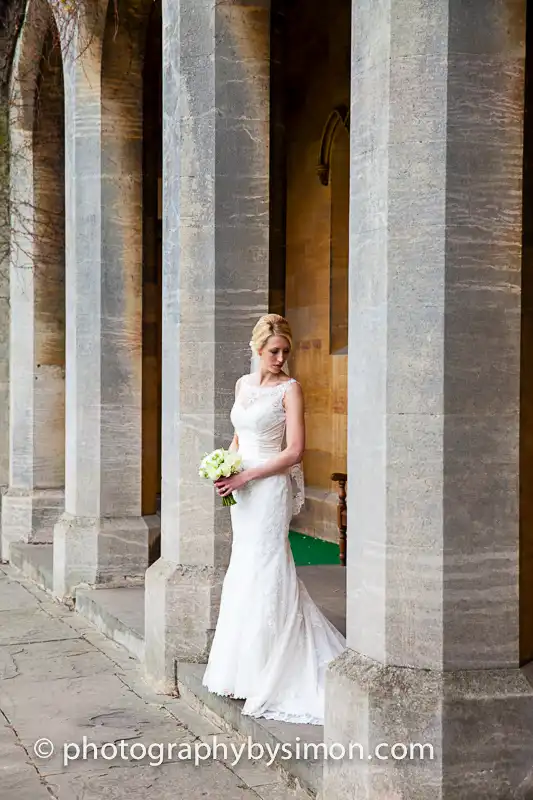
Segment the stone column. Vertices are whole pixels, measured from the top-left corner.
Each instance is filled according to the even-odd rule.
[[[232,431],[229,415],[237,377],[249,369],[249,342],[253,323],[268,308],[269,224],[269,2],[202,0],[169,0],[163,3],[164,92],[164,189],[162,487],[162,556],[146,573],[146,670],[152,681],[166,691],[174,687],[174,660],[205,661],[217,620],[221,584],[229,558],[230,538],[229,516],[210,485],[199,478],[197,468],[204,453],[231,441]]]
[[[11,230],[9,197],[10,193],[10,168],[9,123],[10,92],[9,79],[12,74],[13,56],[19,32],[19,27],[26,7],[21,0],[7,4],[0,6],[0,188],[0,522],[1,518],[3,495],[9,485],[9,339],[10,317],[9,288],[9,266]],[[0,559],[2,557],[0,537]]]
[[[15,54],[11,98],[11,163],[10,339],[9,488],[3,499],[2,528],[2,555],[9,560],[11,542],[52,542],[53,528],[64,508],[64,210],[63,151],[63,102],[61,53],[52,36],[53,19],[46,3],[33,3]]]
[[[66,380],[66,468],[65,513],[54,530],[54,593],[61,598],[71,595],[79,583],[121,585],[142,580],[148,561],[150,539],[158,525],[158,518],[141,516],[142,356],[142,233],[141,201],[142,151],[142,70],[135,33],[139,32],[139,22],[125,11],[115,32],[115,19],[106,2],[88,5],[78,31],[70,36],[65,62],[66,122],[66,297],[67,319]]]
[[[324,800],[348,796],[380,800],[527,797],[518,788],[532,766],[533,692],[519,666],[519,480],[521,199],[524,78],[525,1],[374,3],[353,0],[352,59],[348,475],[347,650],[328,670],[325,731],[328,742],[361,742],[367,749],[363,760],[326,763]],[[370,758],[377,743],[432,743],[436,759],[398,761]]]
[[[2,510],[3,496],[9,482],[9,328],[10,324],[9,301],[9,242],[10,238],[9,229],[9,174],[8,123],[8,94],[4,86],[0,86],[0,522]],[[2,558],[2,552],[0,547],[0,558]]]

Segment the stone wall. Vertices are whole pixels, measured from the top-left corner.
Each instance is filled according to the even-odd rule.
[[[286,313],[292,325],[296,346],[290,369],[303,386],[306,404],[307,445],[304,465],[308,498],[305,511],[293,521],[292,528],[325,538],[337,539],[334,487],[329,479],[333,471],[346,471],[347,407],[347,355],[330,355],[330,265],[332,233],[331,183],[326,186],[320,182],[317,170],[323,131],[330,114],[338,106],[349,105],[350,85],[349,49],[350,45],[350,6],[341,0],[333,0],[325,6],[317,0],[295,3],[287,13],[285,50],[286,58],[287,202],[286,253]],[[346,209],[345,219],[346,233],[348,228],[348,214]]]

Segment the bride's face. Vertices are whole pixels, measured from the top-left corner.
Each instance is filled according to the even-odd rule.
[[[279,374],[290,353],[290,344],[283,336],[271,336],[260,354],[261,358],[261,362],[264,369],[274,374]]]

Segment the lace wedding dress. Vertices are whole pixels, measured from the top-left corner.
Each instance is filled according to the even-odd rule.
[[[250,716],[299,723],[323,724],[324,708],[324,680],[327,663],[343,651],[346,641],[315,605],[297,574],[288,539],[289,524],[293,513],[297,513],[303,503],[303,486],[297,486],[293,499],[292,477],[298,479],[298,470],[252,481],[234,494],[237,504],[231,507],[233,537],[230,563],[224,580],[218,622],[203,683],[212,692],[246,700],[241,713]],[[284,396],[294,386],[294,379],[273,387],[259,387],[257,374],[242,377],[231,414],[245,468],[262,463],[281,451],[284,444],[285,422]]]

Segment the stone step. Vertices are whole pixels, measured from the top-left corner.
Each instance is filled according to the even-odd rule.
[[[77,612],[87,619],[109,638],[121,645],[132,655],[142,661],[144,657],[144,586],[109,589],[101,588],[90,589],[81,588],[76,591],[75,607]]]
[[[273,763],[283,774],[287,783],[304,791],[314,798],[321,793],[323,761],[304,756],[306,746],[323,743],[324,731],[322,726],[277,722],[261,718],[257,719],[240,714],[244,702],[212,694],[201,684],[206,664],[177,662],[177,680],[180,696],[191,707],[216,721],[220,720],[228,727],[253,742],[271,748],[265,752],[277,753]],[[281,758],[284,754],[283,745],[287,745],[294,757],[290,758]],[[313,755],[312,749],[307,755]]]
[[[41,588],[49,592],[53,590],[53,544],[32,544],[17,542],[10,545],[10,563],[26,577],[34,582]]]
[[[176,666],[178,689],[182,698],[200,713],[258,744],[269,745],[271,752],[278,752],[275,762],[288,784],[298,787],[313,797],[320,792],[322,773],[322,761],[310,758],[296,757],[298,752],[302,754],[306,745],[319,744],[323,741],[323,726],[290,724],[248,717],[241,714],[243,702],[212,694],[201,684],[205,665],[178,662]],[[100,589],[79,589],[76,593],[76,611],[90,621],[104,634],[124,647],[132,655],[142,661],[144,657],[144,587]],[[288,744],[294,757],[282,759],[284,752],[281,747]]]

